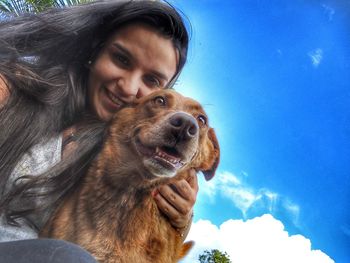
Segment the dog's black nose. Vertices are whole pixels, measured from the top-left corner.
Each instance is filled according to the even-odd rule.
[[[171,130],[173,135],[178,139],[186,139],[184,140],[190,139],[196,136],[199,128],[196,120],[194,117],[188,114],[182,112],[178,112],[171,116],[170,120]]]

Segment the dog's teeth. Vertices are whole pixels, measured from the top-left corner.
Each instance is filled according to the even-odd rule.
[[[157,147],[155,151],[155,156],[156,156],[164,161],[165,161],[172,165],[176,167],[181,166],[182,166],[181,162],[179,158],[173,158],[167,154],[165,153]]]

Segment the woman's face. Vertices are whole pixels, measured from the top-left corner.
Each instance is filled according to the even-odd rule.
[[[145,96],[154,91],[164,88],[169,82],[175,74],[178,60],[178,53],[174,47],[171,40],[165,38],[153,29],[145,25],[139,24],[132,24],[121,28],[109,38],[106,44],[100,52],[96,59],[90,67],[90,71],[88,83],[88,92],[90,105],[95,114],[101,119],[105,121],[110,120],[114,113],[118,111],[124,104],[132,102],[136,98]]]

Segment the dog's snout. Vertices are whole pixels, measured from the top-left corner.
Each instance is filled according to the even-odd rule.
[[[170,119],[170,123],[173,135],[177,138],[184,139],[190,139],[196,136],[198,132],[198,125],[194,117],[190,115],[185,113],[179,112],[180,113],[175,113]]]

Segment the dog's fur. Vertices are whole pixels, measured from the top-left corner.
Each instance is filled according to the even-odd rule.
[[[115,116],[110,126],[102,150],[90,167],[79,188],[66,198],[46,225],[40,236],[64,239],[78,244],[85,248],[100,262],[116,262],[161,263],[176,262],[186,254],[191,245],[184,243],[179,233],[159,210],[151,195],[152,190],[157,186],[170,183],[174,180],[187,177],[191,168],[202,171],[208,181],[212,178],[219,162],[219,146],[214,131],[205,123],[206,116],[199,103],[170,90],[163,90],[141,99],[129,107],[122,108]],[[175,164],[169,166],[169,160]]]

